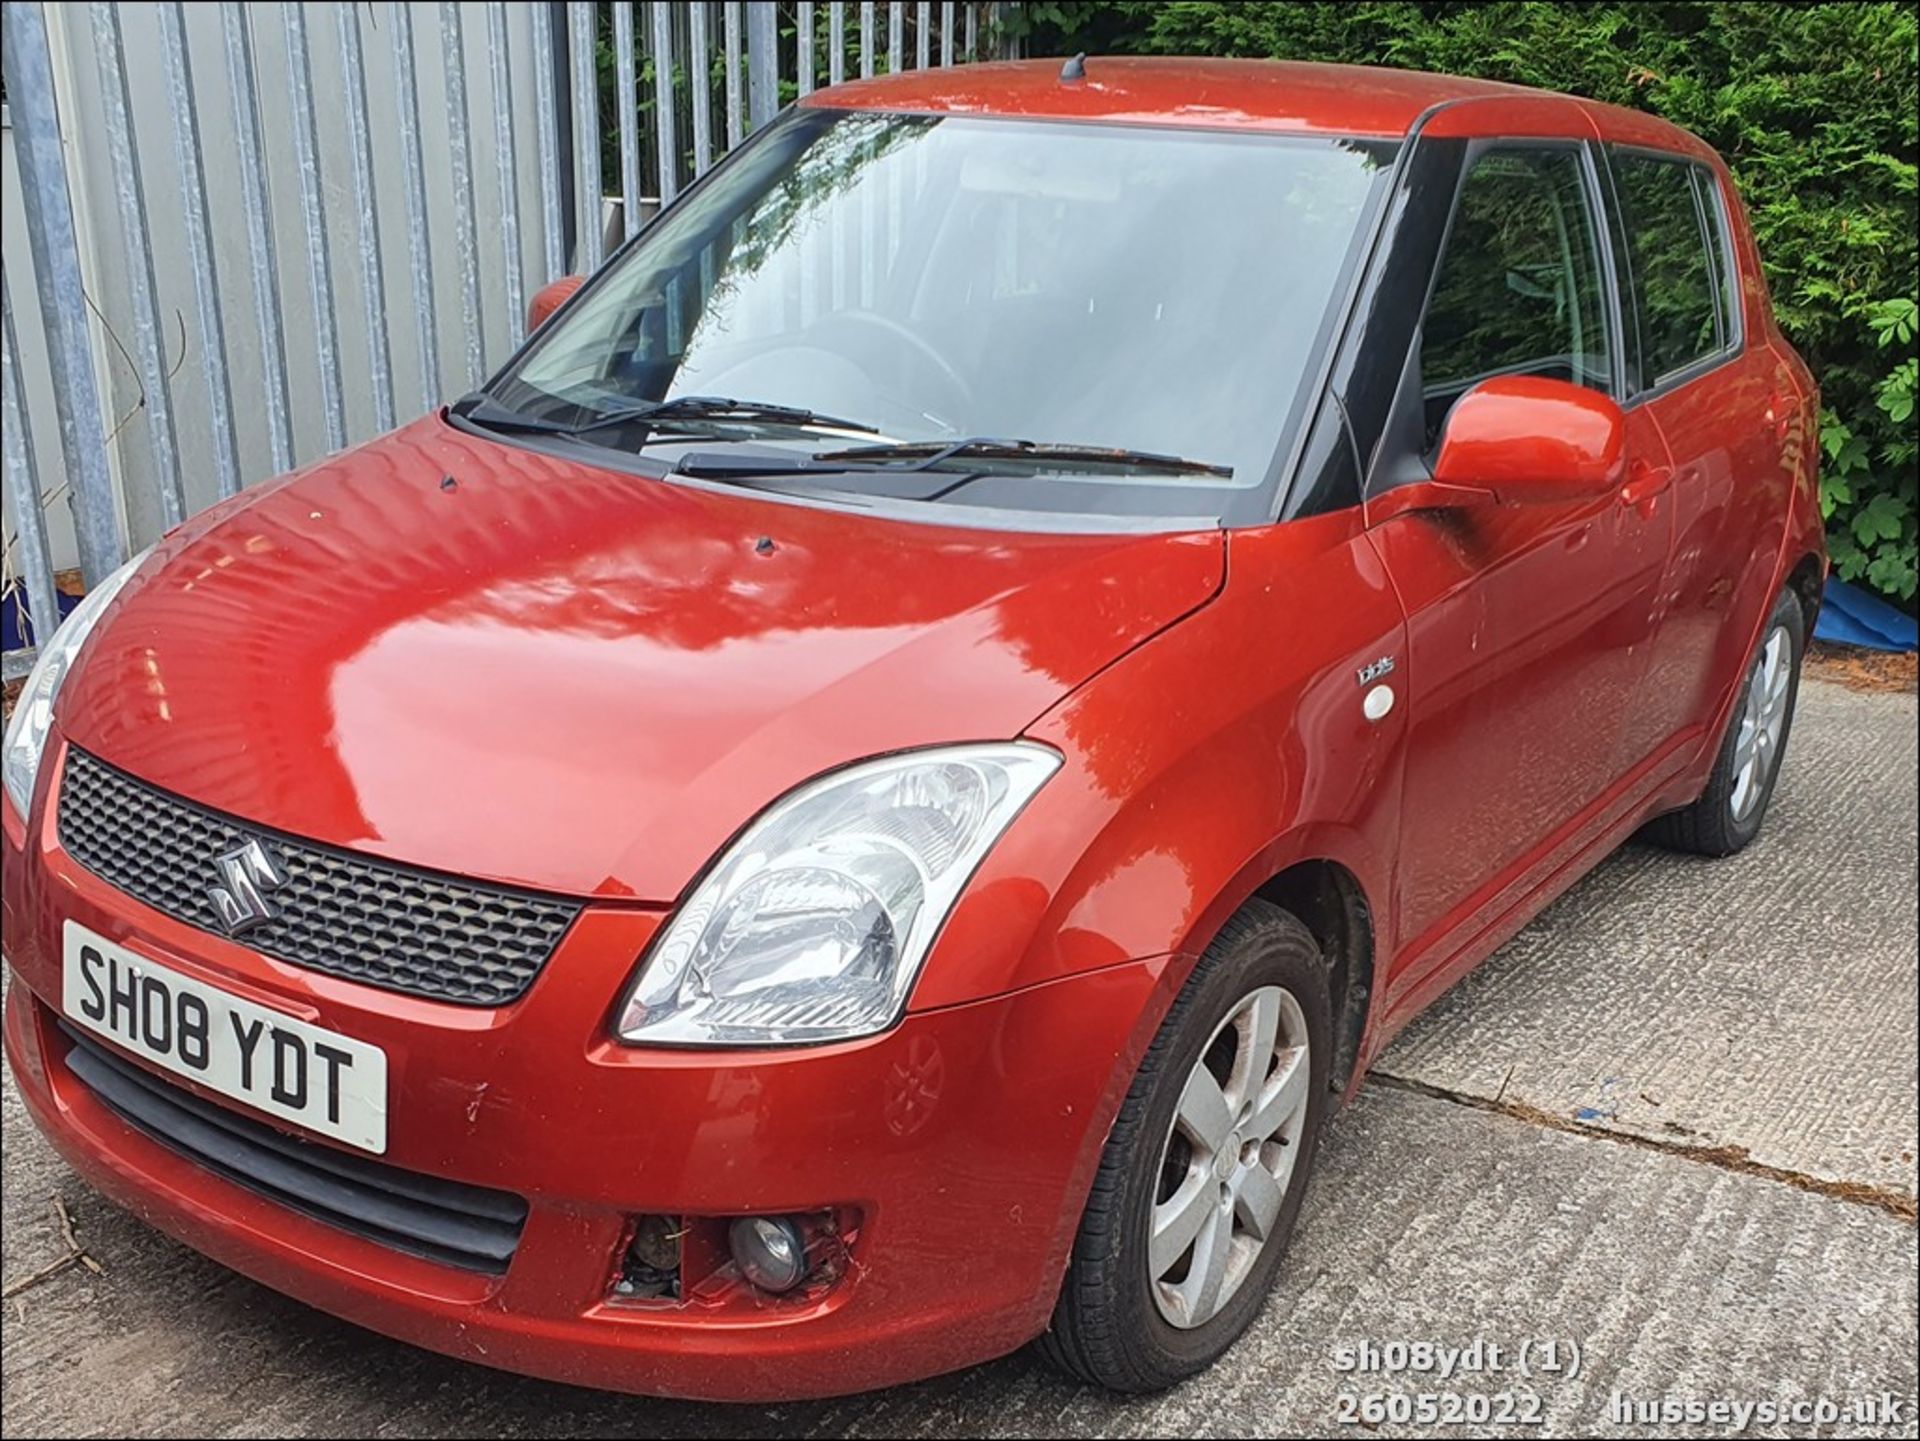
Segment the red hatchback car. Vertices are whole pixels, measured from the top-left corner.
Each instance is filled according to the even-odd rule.
[[[484,390],[397,432],[213,508],[97,589],[41,659],[5,743],[6,1050],[31,1113],[77,1170],[149,1221],[247,1275],[384,1333],[491,1365],[620,1390],[736,1400],[847,1393],[982,1361],[1033,1340],[1077,1375],[1123,1391],[1167,1386],[1217,1358],[1259,1311],[1294,1225],[1324,1119],[1398,1028],[1635,830],[1715,856],[1753,839],[1774,784],[1825,566],[1815,486],[1815,385],[1774,324],[1751,232],[1724,165],[1696,139],[1648,116],[1492,83],[1300,64],[1099,60],[976,66],[848,85],[811,95],[691,190],[570,298]]]

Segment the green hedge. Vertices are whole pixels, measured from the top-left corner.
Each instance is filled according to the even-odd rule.
[[[1920,113],[1915,10],[1907,4],[1616,3],[1560,4],[1515,0],[1468,3],[1110,3],[1034,0],[1009,12],[1033,54],[1138,52],[1319,59],[1458,73],[1562,90],[1657,113],[1703,137],[1729,161],[1750,209],[1781,323],[1812,368],[1823,390],[1823,495],[1836,569],[1911,607],[1916,592],[1916,116]]]

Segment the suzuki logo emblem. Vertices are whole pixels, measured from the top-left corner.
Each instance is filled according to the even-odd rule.
[[[213,904],[224,928],[232,935],[238,935],[276,917],[277,913],[266,897],[266,893],[285,885],[289,879],[278,861],[258,839],[249,839],[240,846],[219,856],[215,863],[223,883],[209,887],[206,893]]]

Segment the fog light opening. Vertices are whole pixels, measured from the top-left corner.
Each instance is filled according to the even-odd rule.
[[[728,1236],[731,1255],[741,1274],[756,1289],[775,1295],[791,1292],[806,1279],[810,1268],[806,1235],[796,1218],[788,1216],[739,1217],[730,1224]]]
[[[682,1241],[687,1229],[682,1218],[660,1215],[644,1215],[636,1219],[630,1239],[621,1254],[620,1271],[613,1287],[613,1294],[623,1300],[678,1300],[681,1295],[682,1273]]]

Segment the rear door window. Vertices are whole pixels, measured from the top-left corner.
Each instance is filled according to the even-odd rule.
[[[1716,177],[1704,167],[1696,165],[1694,169],[1695,190],[1708,240],[1708,247],[1714,268],[1719,302],[1721,348],[1734,346],[1740,339],[1740,307],[1737,274],[1732,263],[1726,213]]]
[[[1721,351],[1730,340],[1731,323],[1722,320],[1720,295],[1731,283],[1719,237],[1718,207],[1701,182],[1700,167],[1678,158],[1615,150],[1610,159],[1620,204],[1639,315],[1642,376],[1649,388]]]
[[[1612,386],[1611,344],[1598,232],[1578,147],[1517,145],[1490,147],[1472,160],[1460,188],[1449,233],[1423,323],[1420,358],[1429,446],[1454,400],[1477,381],[1496,375],[1519,374],[1558,379],[1610,393]]]

